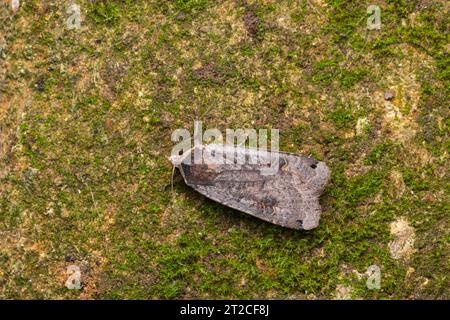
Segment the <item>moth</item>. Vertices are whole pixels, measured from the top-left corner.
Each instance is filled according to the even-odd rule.
[[[180,155],[170,156],[170,161],[181,173],[186,184],[208,198],[227,206],[280,226],[300,230],[309,230],[318,226],[321,213],[319,198],[330,177],[330,171],[325,163],[305,156],[246,147],[222,144],[208,144],[194,147]]]

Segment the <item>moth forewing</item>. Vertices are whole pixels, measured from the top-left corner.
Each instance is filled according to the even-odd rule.
[[[180,170],[187,185],[209,198],[222,204],[275,224],[294,229],[314,229],[318,224],[321,212],[319,197],[329,178],[329,170],[324,162],[320,162],[312,158],[280,152],[274,152],[239,146],[216,144],[210,144],[190,149],[181,156],[171,158],[172,163]],[[193,153],[202,151],[203,162],[199,164],[189,160],[193,159]],[[258,159],[257,163],[253,163],[256,157]]]

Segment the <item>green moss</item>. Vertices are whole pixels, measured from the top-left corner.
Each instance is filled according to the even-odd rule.
[[[190,14],[204,10],[205,10],[208,5],[208,0],[175,0],[173,3],[174,9],[178,12],[188,13]]]

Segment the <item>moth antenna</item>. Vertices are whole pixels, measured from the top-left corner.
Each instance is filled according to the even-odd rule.
[[[174,164],[172,168],[171,183],[171,192],[173,195],[174,189],[174,178],[175,170],[175,166]]]

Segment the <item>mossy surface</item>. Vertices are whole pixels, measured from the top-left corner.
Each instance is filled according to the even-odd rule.
[[[449,81],[448,4],[444,1],[380,1],[382,29],[366,30],[367,8],[372,2],[336,0],[228,1],[190,0],[162,1],[75,1],[81,6],[81,30],[67,30],[66,2],[27,0],[14,17],[7,5],[2,5],[0,13],[0,298],[13,299],[69,298],[78,299],[234,298],[327,299],[341,297],[340,288],[347,288],[348,298],[379,299],[449,299],[449,130]],[[172,148],[171,133],[178,128],[193,129],[193,120],[202,120],[205,128],[279,128],[281,150],[313,156],[328,163],[333,176],[322,197],[323,213],[319,227],[310,231],[293,231],[269,224],[210,201],[177,181],[171,193],[172,166],[167,159]],[[391,243],[396,240],[391,224],[403,218],[415,231],[409,258],[393,258]],[[66,289],[67,267],[74,264],[81,268],[82,288],[77,290]],[[368,289],[366,270],[373,264],[381,269],[381,288]],[[387,90],[395,96],[388,100],[383,96]]]

